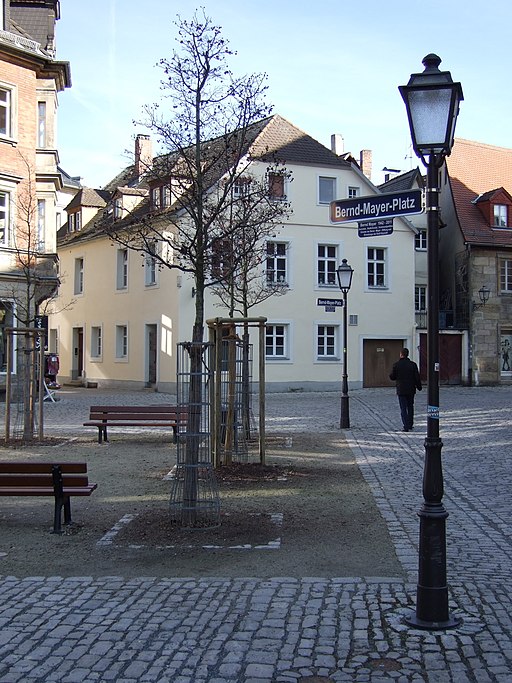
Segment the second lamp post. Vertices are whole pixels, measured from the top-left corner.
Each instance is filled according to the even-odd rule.
[[[347,356],[347,294],[350,289],[353,275],[353,268],[347,263],[347,259],[343,259],[341,264],[337,270],[338,283],[343,295],[343,363],[342,386],[340,424],[340,429],[350,428],[349,404],[348,387]]]

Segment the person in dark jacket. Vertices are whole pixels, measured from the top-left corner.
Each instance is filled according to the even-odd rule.
[[[417,364],[409,359],[409,349],[403,348],[400,353],[400,359],[393,366],[391,374],[389,376],[391,380],[396,382],[396,390],[400,407],[403,426],[403,431],[407,432],[413,429],[414,417],[414,402],[416,390],[421,391],[422,387],[421,381]]]

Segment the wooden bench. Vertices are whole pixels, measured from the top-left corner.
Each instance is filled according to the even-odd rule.
[[[178,434],[186,427],[188,419],[188,409],[184,407],[165,405],[139,406],[120,406],[109,405],[105,406],[91,406],[89,420],[83,426],[94,426],[98,428],[98,443],[108,442],[107,427],[173,427],[173,442],[176,443]]]
[[[53,533],[62,533],[62,511],[64,511],[64,525],[72,524],[70,497],[75,496],[89,496],[97,487],[97,483],[88,483],[87,463],[54,463],[32,462],[11,462],[5,461],[0,463],[0,496],[54,496],[55,504]]]

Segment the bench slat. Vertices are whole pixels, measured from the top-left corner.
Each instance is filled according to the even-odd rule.
[[[168,406],[164,405],[142,406],[90,406],[90,413],[122,413],[126,414],[137,413],[143,413],[158,414],[158,413],[174,415],[178,413],[184,414],[188,414],[188,410],[186,407]]]
[[[58,464],[63,474],[70,473],[87,473],[87,464],[77,462],[55,463],[51,463],[23,461],[2,461],[0,464],[0,473],[11,473],[44,474],[46,473],[51,474],[53,465]]]
[[[159,421],[164,422],[167,424],[175,423],[178,419],[181,421],[186,421],[185,416],[174,416],[156,413],[156,414],[135,413],[131,414],[119,413],[112,413],[108,414],[104,413],[90,413],[89,420],[94,420],[99,421],[106,420],[110,421],[114,420],[137,421]]]
[[[0,486],[5,488],[10,486],[27,487],[53,487],[53,479],[51,474],[31,474],[9,473],[0,473]],[[62,476],[64,488],[75,487],[88,486],[88,477],[83,475],[69,475],[65,474]]]
[[[121,418],[119,419],[109,420],[106,422],[95,420],[84,423],[84,426],[95,426],[99,427],[106,426],[137,426],[146,427],[150,426],[159,427],[166,427],[173,426],[173,423],[168,421],[164,422],[153,422],[148,420],[142,421],[137,420],[129,421],[124,420]]]
[[[53,487],[37,487],[28,486],[10,487],[0,486],[0,496],[54,496],[55,491],[54,491]],[[79,487],[70,487],[64,486],[63,490],[64,496],[89,496],[97,488],[97,484],[94,483]]]

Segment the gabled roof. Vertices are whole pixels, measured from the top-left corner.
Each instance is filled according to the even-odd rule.
[[[358,170],[347,160],[337,155],[329,149],[279,115],[273,115],[251,125],[245,130],[243,140],[236,130],[226,136],[204,142],[204,159],[212,158],[216,161],[210,165],[207,177],[210,187],[220,180],[228,170],[227,166],[233,159],[246,157],[257,161],[299,164],[350,169]],[[142,218],[149,210],[148,186],[151,181],[151,174],[138,178],[133,163],[122,171],[100,191],[84,187],[68,205],[67,210],[83,206],[97,207],[98,211],[95,217],[84,226],[80,232],[60,236],[65,242],[86,239],[100,235],[112,218],[107,212],[101,211],[116,194],[139,194],[145,197],[128,217],[117,222],[118,228]],[[171,175],[176,163],[181,164],[179,155],[171,153],[155,158],[153,162],[154,178]],[[176,211],[181,205],[176,204],[163,212],[162,215]],[[239,143],[243,143],[241,149],[238,148]]]
[[[292,163],[351,168],[350,162],[340,157],[303,131],[279,115],[274,115],[256,125],[261,126],[261,131],[250,146],[249,152],[252,158],[267,161],[275,157],[284,163]]]
[[[103,190],[97,190],[85,187],[78,191],[66,208],[66,212],[72,210],[81,206],[102,208],[106,206],[112,194]]]
[[[145,188],[138,187],[140,188],[133,187],[119,186],[114,193],[115,197],[123,195],[139,196],[143,197],[148,195],[148,190]]]
[[[499,246],[512,246],[512,229],[493,229],[479,209],[475,201],[479,196],[494,192],[493,188],[503,188],[512,195],[512,149],[494,146],[482,143],[457,138],[451,154],[446,161],[454,203],[461,231],[466,243]]]
[[[504,188],[500,187],[489,191],[478,196],[474,201],[475,204],[492,201],[494,199],[498,200],[504,196],[507,197],[507,201],[512,201],[512,199],[510,195]]]
[[[379,190],[384,193],[388,192],[405,191],[418,187],[422,189],[425,185],[424,179],[418,168],[416,168],[394,177],[378,186]]]

